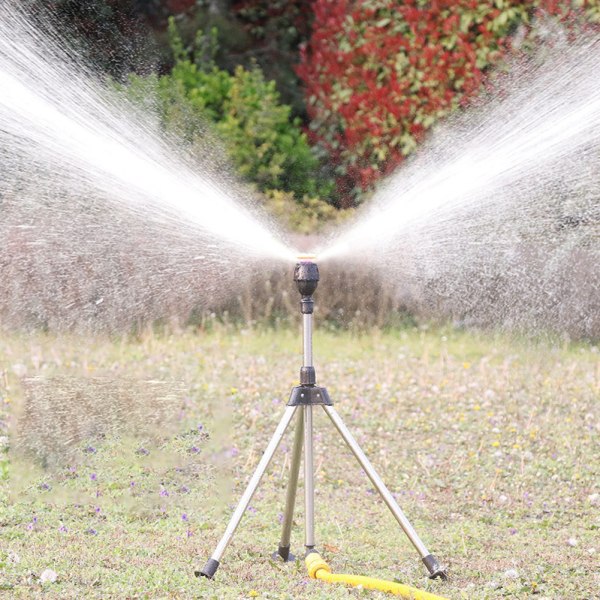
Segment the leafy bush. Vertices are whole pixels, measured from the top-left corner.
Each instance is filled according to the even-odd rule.
[[[301,132],[299,120],[290,120],[290,106],[278,104],[279,95],[273,82],[265,82],[261,71],[256,68],[249,72],[238,66],[233,75],[228,95],[223,104],[224,117],[217,125],[217,129],[229,147],[231,156],[241,175],[258,183],[261,189],[279,188],[293,192],[298,196],[317,193],[317,183],[313,174],[317,169],[317,161],[308,144],[305,134]]]
[[[313,33],[309,43],[303,50],[298,72],[305,84],[312,134],[316,142],[325,148],[335,165],[343,204],[353,203],[357,191],[368,189],[377,178],[388,173],[416,148],[424,133],[439,118],[455,108],[480,88],[485,69],[497,62],[507,45],[507,37],[518,24],[527,20],[531,3],[517,0],[498,0],[491,2],[476,0],[441,0],[437,2],[385,0],[315,0]]]
[[[143,101],[143,96],[152,88],[156,91],[160,116],[165,129],[175,129],[192,143],[206,130],[207,121],[222,140],[228,155],[242,177],[257,184],[260,190],[279,189],[291,192],[299,199],[305,195],[328,194],[329,187],[319,184],[315,175],[319,169],[318,159],[312,151],[297,119],[292,119],[290,107],[281,103],[274,82],[267,82],[257,65],[248,71],[239,65],[232,74],[217,67],[213,59],[217,48],[216,33],[198,35],[192,53],[186,50],[172,20],[170,26],[171,46],[177,62],[171,72],[160,77],[152,76],[144,78],[132,76],[130,82],[130,95]]]

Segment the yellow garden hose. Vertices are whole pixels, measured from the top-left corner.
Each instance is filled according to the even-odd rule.
[[[358,576],[347,574],[332,574],[330,567],[319,554],[313,552],[306,556],[305,560],[309,575],[312,579],[318,579],[332,583],[345,583],[356,587],[360,586],[366,589],[370,589],[382,591],[398,595],[411,600],[448,600],[442,597],[408,586],[394,582],[386,581],[364,576]]]

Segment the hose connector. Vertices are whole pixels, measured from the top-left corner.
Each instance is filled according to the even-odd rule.
[[[317,578],[317,574],[321,569],[331,574],[331,568],[326,562],[319,554],[315,552],[311,552],[305,557],[305,562],[310,578],[315,579]]]

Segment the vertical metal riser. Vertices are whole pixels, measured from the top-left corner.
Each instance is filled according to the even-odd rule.
[[[304,439],[305,501],[305,544],[307,553],[315,547],[314,524],[314,477],[313,444],[313,406],[304,406]]]
[[[303,314],[303,367],[313,367],[313,348],[312,344],[313,326],[313,314]]]

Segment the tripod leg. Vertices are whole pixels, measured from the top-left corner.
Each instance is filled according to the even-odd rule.
[[[325,411],[369,478],[408,537],[420,555],[423,562],[429,571],[431,578],[439,577],[446,578],[444,571],[434,556],[428,550],[397,503],[348,429],[335,409],[331,406],[323,405]]]
[[[290,554],[290,545],[291,531],[297,490],[303,442],[303,411],[298,411],[297,421],[294,442],[290,472],[290,476],[288,484],[284,517],[281,539],[278,550],[274,555],[274,559],[278,556],[285,561],[294,560],[294,556]]]
[[[202,570],[195,571],[196,576],[203,576],[208,578],[212,578],[219,566],[219,562],[243,516],[279,444],[296,411],[296,407],[286,407],[284,414],[242,496],[233,514],[225,531],[214,552]]]
[[[314,531],[314,477],[313,454],[313,418],[312,405],[304,406],[304,458],[305,492],[305,545],[307,554],[313,551],[315,546]]]

